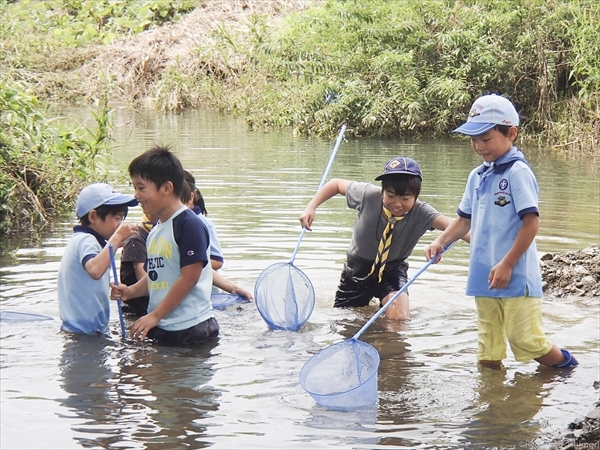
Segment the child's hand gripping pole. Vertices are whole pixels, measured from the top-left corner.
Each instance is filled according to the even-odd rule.
[[[114,285],[119,285],[119,280],[116,266],[114,253],[114,249],[112,244],[108,244],[109,250],[110,259],[113,272]],[[117,302],[122,338],[125,339],[126,337],[126,332],[125,327],[122,310],[122,300],[118,298]]]

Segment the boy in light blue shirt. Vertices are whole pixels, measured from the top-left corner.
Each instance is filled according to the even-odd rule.
[[[535,360],[544,365],[561,368],[575,366],[579,363],[567,350],[561,350],[549,340],[543,332],[541,307],[542,285],[535,239],[539,227],[538,188],[536,179],[523,155],[514,145],[518,133],[519,117],[512,103],[506,98],[496,95],[486,95],[476,100],[471,109],[467,122],[453,131],[470,136],[472,148],[483,158],[483,164],[471,171],[457,213],[459,217],[425,249],[425,255],[429,259],[442,252],[445,247],[471,230],[470,261],[466,294],[475,297],[478,315],[478,359],[481,365],[498,368],[506,356],[506,339],[508,341],[517,361]]]
[[[74,227],[74,233],[65,250],[59,267],[57,285],[60,317],[62,321],[61,330],[83,334],[107,333],[110,311],[109,288],[109,268],[111,263],[107,243],[112,244],[115,249],[121,247],[124,241],[136,232],[136,226],[122,223],[127,214],[128,207],[138,205],[137,200],[133,196],[118,194],[108,185],[100,182],[85,187],[78,196],[76,203],[76,212],[81,224]]]

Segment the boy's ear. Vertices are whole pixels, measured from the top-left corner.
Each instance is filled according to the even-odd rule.
[[[90,223],[93,223],[98,219],[98,215],[96,210],[94,209],[92,209],[88,214],[88,219]]]
[[[170,195],[173,193],[173,184],[171,181],[167,181],[162,184],[161,189],[164,189],[165,194]]]
[[[510,140],[515,141],[518,135],[518,128],[513,126],[509,128],[509,132],[508,136]]]

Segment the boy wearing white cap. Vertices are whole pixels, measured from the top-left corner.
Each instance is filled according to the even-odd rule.
[[[345,195],[348,207],[358,210],[351,242],[335,299],[334,307],[344,307],[367,306],[373,297],[379,298],[382,307],[407,283],[407,259],[423,234],[431,229],[444,230],[452,222],[451,218],[443,215],[430,205],[418,200],[421,189],[422,176],[420,168],[416,161],[407,157],[395,157],[386,163],[383,173],[374,179],[381,181],[381,188],[370,183],[331,179],[314,196],[299,219],[303,227],[310,231],[319,205],[338,194]],[[408,293],[404,291],[386,311],[386,316],[391,319],[406,319],[410,318]]]
[[[84,334],[107,333],[110,311],[109,288],[109,268],[111,264],[108,243],[112,244],[115,249],[119,248],[127,238],[136,232],[136,226],[122,223],[127,214],[128,207],[137,205],[138,201],[132,196],[117,193],[108,185],[100,182],[85,187],[78,196],[76,203],[76,212],[81,224],[74,227],[74,233],[65,250],[59,267],[57,285],[60,317],[62,321],[61,330]]]
[[[470,229],[471,233],[470,262],[466,294],[475,297],[478,315],[478,360],[482,365],[496,368],[502,366],[502,359],[506,358],[506,341],[507,339],[518,362],[534,359],[544,365],[562,368],[578,365],[576,359],[568,352],[553,345],[543,332],[541,308],[542,284],[535,239],[539,227],[538,188],[536,179],[524,156],[514,145],[518,132],[519,116],[512,103],[506,98],[496,95],[485,95],[476,100],[471,109],[467,122],[453,131],[470,137],[472,148],[483,158],[483,164],[470,172],[461,202],[457,210],[458,218],[425,249],[425,255],[429,260]]]

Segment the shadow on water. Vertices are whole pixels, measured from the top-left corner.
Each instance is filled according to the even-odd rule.
[[[211,352],[218,344],[217,340],[195,348],[174,348],[154,346],[147,344],[124,343],[97,336],[77,336],[65,334],[60,366],[62,378],[61,385],[68,397],[59,400],[61,405],[67,408],[71,419],[77,419],[77,424],[72,426],[73,438],[84,447],[97,447],[104,448],[142,445],[147,449],[158,449],[182,447],[203,448],[211,444],[203,440],[204,426],[197,422],[211,416],[218,408],[220,391],[209,384],[213,376]]]

